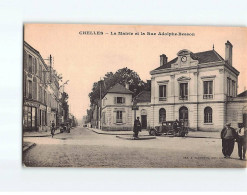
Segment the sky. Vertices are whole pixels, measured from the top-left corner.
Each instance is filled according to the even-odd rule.
[[[63,82],[69,80],[68,85],[65,85],[65,90],[69,95],[70,112],[75,115],[77,119],[82,119],[90,105],[90,101],[88,95],[91,91],[94,82],[96,82],[108,72],[116,72],[119,68],[127,67],[137,72],[143,81],[151,79],[150,71],[158,67],[160,63],[160,55],[165,54],[169,61],[176,57],[177,53],[183,49],[187,49],[194,53],[211,50],[214,44],[214,49],[225,59],[225,44],[228,39],[233,44],[233,65],[240,73],[238,87],[238,93],[243,92],[246,85],[247,70],[245,72],[245,67],[247,60],[247,29],[243,27],[217,27],[183,26],[156,26],[134,25],[93,25],[71,24],[24,24],[24,40],[34,48],[40,52],[41,56],[46,60],[51,53],[54,59],[54,67],[58,73],[63,74]],[[158,35],[159,32],[170,33],[194,33],[194,36],[172,36]],[[86,31],[95,32],[104,35],[84,34],[79,34]],[[118,35],[118,32],[133,33],[133,35]],[[148,36],[147,32],[154,33]],[[139,36],[134,34],[139,32]]]

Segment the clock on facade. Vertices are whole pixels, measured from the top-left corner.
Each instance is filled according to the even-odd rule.
[[[187,61],[187,57],[186,56],[182,56],[181,59],[182,62],[186,62]]]

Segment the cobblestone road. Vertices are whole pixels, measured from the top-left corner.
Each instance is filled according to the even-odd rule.
[[[235,144],[234,152],[231,159],[223,159],[221,152],[221,139],[198,138],[162,137],[157,137],[157,139],[149,140],[124,140],[116,138],[114,135],[103,135],[97,134],[85,128],[78,127],[71,130],[71,134],[65,133],[57,135],[53,138],[49,137],[24,138],[24,141],[36,143],[36,146],[23,154],[23,162],[25,166],[32,167],[116,167],[141,167],[145,168],[178,167],[215,167],[219,168],[232,167],[245,167],[247,162],[238,160],[237,151],[237,144]]]

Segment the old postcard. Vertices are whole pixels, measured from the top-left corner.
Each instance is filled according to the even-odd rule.
[[[140,168],[246,168],[246,149],[247,97],[246,84],[247,72],[245,67],[247,60],[247,29],[243,27],[160,26],[130,25],[94,25],[72,24],[24,24],[23,56],[23,166],[30,167]]]

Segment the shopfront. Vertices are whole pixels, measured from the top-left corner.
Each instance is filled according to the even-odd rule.
[[[39,116],[39,122],[40,130],[47,130],[47,110],[46,106],[42,105],[40,105],[39,108],[39,113],[40,111]]]
[[[24,106],[23,117],[23,130],[26,131],[36,131],[38,130],[37,123],[37,109],[39,106],[39,104],[31,102],[25,102]]]

